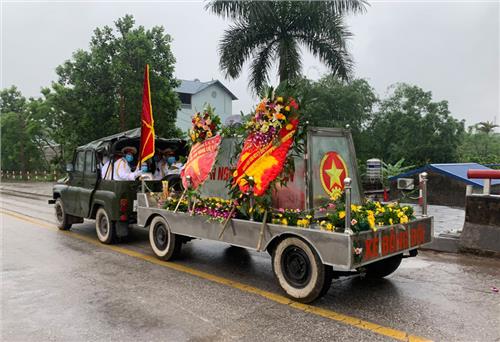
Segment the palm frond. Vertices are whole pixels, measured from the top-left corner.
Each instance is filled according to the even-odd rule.
[[[264,31],[260,31],[258,30],[250,24],[242,21],[239,21],[232,25],[225,31],[220,43],[219,49],[220,57],[220,69],[225,72],[227,77],[235,78],[239,76],[242,67],[244,63],[251,55],[253,50],[257,48],[260,45],[266,42],[266,36]]]
[[[287,80],[291,80],[299,77],[302,69],[302,64],[301,59],[300,48],[295,40],[291,37],[288,39],[284,39],[280,40],[279,45],[279,67],[278,67],[280,78],[280,82]]]
[[[276,42],[272,41],[265,45],[262,45],[254,55],[254,58],[250,66],[250,71],[249,84],[252,88],[255,93],[258,94],[261,92],[269,80],[268,73],[272,63],[272,57],[275,52],[275,43]]]

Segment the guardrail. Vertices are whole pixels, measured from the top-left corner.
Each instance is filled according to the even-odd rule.
[[[21,181],[19,180],[34,181],[55,181],[63,175],[61,173],[56,171],[57,170],[51,171],[28,171],[24,172],[20,171],[0,170],[0,178],[3,180],[16,180]]]
[[[470,179],[484,179],[483,194],[486,195],[490,195],[491,189],[491,183],[492,179],[500,179],[500,170],[493,170],[473,169],[469,169],[467,172],[467,177]],[[472,192],[472,186],[467,186],[467,195],[470,195]]]

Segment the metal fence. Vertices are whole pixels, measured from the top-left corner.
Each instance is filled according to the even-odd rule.
[[[0,170],[0,176],[1,180],[24,181],[55,181],[65,175],[59,171],[53,170],[55,171],[28,171],[24,172],[20,171]]]

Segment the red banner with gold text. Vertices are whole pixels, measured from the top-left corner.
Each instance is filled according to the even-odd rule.
[[[254,195],[259,196],[264,194],[273,180],[282,172],[289,150],[293,142],[294,135],[297,129],[298,124],[298,120],[294,119],[285,127],[281,128],[278,134],[279,143],[271,142],[261,147],[255,145],[251,135],[246,138],[234,175],[234,184],[237,184],[242,192],[247,192],[249,189],[249,185],[245,177],[253,177],[254,183]]]
[[[189,154],[188,159],[181,173],[182,182],[185,189],[188,185],[186,176],[191,176],[191,182],[190,187],[196,189],[205,181],[209,175],[216,160],[221,141],[221,135],[216,135],[215,137],[208,139],[201,143],[197,143],[193,145]]]

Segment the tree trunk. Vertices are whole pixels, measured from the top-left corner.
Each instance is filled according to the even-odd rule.
[[[120,129],[122,132],[126,130],[125,117],[125,101],[122,90],[120,90],[120,94],[119,113],[120,125]]]

